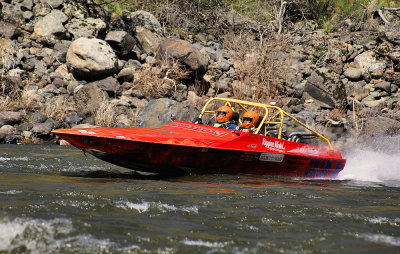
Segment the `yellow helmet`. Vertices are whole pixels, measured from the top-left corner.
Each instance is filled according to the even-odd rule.
[[[221,123],[226,122],[230,120],[233,114],[233,112],[231,108],[227,106],[222,106],[218,108],[217,111],[216,121],[219,123]]]
[[[259,120],[259,115],[254,111],[248,111],[243,114],[242,127],[247,129],[248,128],[255,127]]]

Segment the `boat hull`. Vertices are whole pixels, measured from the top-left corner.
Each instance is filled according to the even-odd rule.
[[[216,141],[210,141],[207,146],[203,143],[197,143],[182,145],[182,142],[174,141],[163,142],[160,137],[156,138],[159,142],[149,142],[149,140],[138,140],[126,138],[118,139],[110,137],[79,134],[75,132],[55,132],[59,136],[80,149],[91,154],[100,159],[110,163],[137,171],[153,173],[166,176],[173,176],[183,174],[200,174],[211,173],[272,175],[294,177],[319,178],[335,178],[345,165],[345,160],[335,152],[330,153],[318,152],[304,145],[292,144],[288,141],[279,141],[259,135],[243,134],[244,136],[248,135],[247,140],[250,145],[246,145],[246,149],[237,149],[238,144],[234,144],[235,138],[225,138],[230,145],[208,145]],[[225,136],[232,135],[237,136],[229,131]],[[85,130],[86,134],[91,132]]]

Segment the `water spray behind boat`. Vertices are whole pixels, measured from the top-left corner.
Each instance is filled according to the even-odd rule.
[[[387,137],[371,138],[350,146],[347,148],[352,147],[343,155],[348,159],[346,166],[342,172],[338,175],[338,179],[360,181],[375,182],[398,186],[400,186],[400,136],[385,136]]]

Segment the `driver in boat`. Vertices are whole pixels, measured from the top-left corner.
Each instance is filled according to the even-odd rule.
[[[242,127],[241,131],[243,132],[247,132],[252,133],[257,130],[256,126],[257,126],[259,119],[259,115],[254,111],[247,111],[243,114],[242,119]]]
[[[217,109],[216,123],[212,126],[229,129],[235,130],[239,127],[232,121],[233,112],[231,108],[227,106],[222,106]]]

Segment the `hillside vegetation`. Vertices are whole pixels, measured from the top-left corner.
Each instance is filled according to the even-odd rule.
[[[338,140],[345,144],[348,140],[377,135],[399,135],[400,129],[400,1],[354,0],[249,0],[185,0],[74,0],[12,1],[0,0],[0,142],[15,143],[30,141],[57,140],[50,130],[79,126],[154,126],[168,123],[170,113],[181,112],[177,119],[192,121],[200,108],[211,97],[230,97],[265,103],[275,102],[285,110],[334,140]]]

